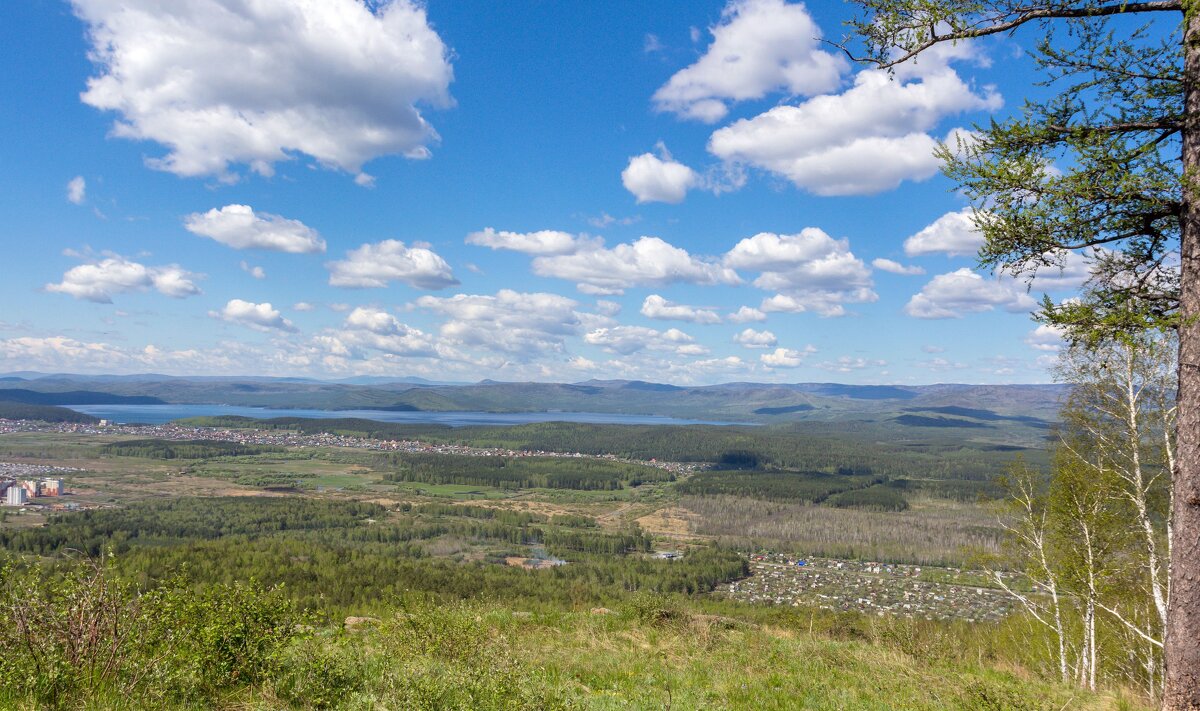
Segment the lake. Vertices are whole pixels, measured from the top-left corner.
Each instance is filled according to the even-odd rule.
[[[682,419],[662,416],[576,412],[537,412],[503,413],[455,411],[451,412],[400,412],[372,410],[277,409],[222,405],[192,404],[165,404],[161,405],[66,405],[72,410],[116,423],[162,424],[176,419],[204,416],[242,416],[260,419],[280,417],[329,418],[357,418],[396,423],[437,423],[455,427],[477,425],[512,425],[556,421],[596,424],[616,424],[687,425],[691,424],[730,425],[749,423],[716,422]]]

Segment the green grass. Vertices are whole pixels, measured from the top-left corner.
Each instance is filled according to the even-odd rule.
[[[949,647],[911,645],[903,635],[882,635],[878,640],[847,641],[671,608],[657,620],[635,604],[607,616],[581,612],[528,615],[503,608],[466,604],[407,607],[375,628],[350,637],[346,650],[368,669],[347,708],[491,708],[652,709],[928,709],[969,710],[1134,709],[1143,707],[1111,695],[1092,695],[1038,681],[1019,670],[1002,670],[984,660],[962,659]]]
[[[841,642],[785,634],[702,619],[692,619],[664,629],[620,620],[613,622],[569,616],[552,625],[532,629],[523,647],[531,666],[544,667],[581,707],[598,709],[671,707],[690,709],[978,709],[984,695],[1016,701],[1009,708],[1060,708],[1068,693],[990,669],[966,665],[935,664],[888,648],[865,643]]]
[[[328,474],[311,478],[305,479],[306,483],[309,483],[314,486],[321,486],[331,488],[343,488],[375,483],[379,481],[378,476],[373,475],[365,476],[359,474],[348,473],[344,474]]]
[[[904,637],[883,635],[873,640],[850,641],[671,608],[662,616],[643,614],[657,610],[635,605],[604,615],[586,611],[531,614],[485,604],[410,600],[373,622],[346,632],[338,622],[293,636],[266,679],[252,685],[232,686],[192,702],[133,692],[119,697],[104,689],[73,701],[71,708],[254,709],[491,709],[520,710],[714,709],[848,711],[860,710],[1049,711],[1068,708],[1080,711],[1140,711],[1149,707],[1114,692],[1093,694],[1041,681],[1017,668],[1002,668],[989,660],[961,658],[952,648],[906,644]],[[20,693],[21,684],[10,684],[0,694],[0,706],[14,709],[39,708]]]
[[[506,490],[489,487],[474,486],[451,484],[430,484],[415,482],[389,482],[395,489],[419,495],[467,500],[480,499],[500,499],[512,497],[516,492],[512,490]]]

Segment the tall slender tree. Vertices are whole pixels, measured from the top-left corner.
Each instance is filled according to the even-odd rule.
[[[853,57],[887,68],[915,60],[935,46],[1025,30],[1040,38],[1033,56],[1045,85],[1054,90],[1049,98],[1027,101],[1018,116],[979,127],[971,138],[942,149],[947,173],[976,204],[975,220],[986,239],[979,258],[984,266],[1024,275],[1061,264],[1071,250],[1085,250],[1094,261],[1090,300],[1084,304],[1048,305],[1041,315],[1084,338],[1165,325],[1179,328],[1178,413],[1173,482],[1171,552],[1165,648],[1164,709],[1200,709],[1200,0],[1149,0],[1141,2],[1107,2],[1103,0],[855,0],[861,14],[851,23],[861,44],[843,43]]]
[[[1074,448],[1079,441],[1098,456],[1079,456],[1097,475],[1112,472],[1118,484],[1113,490],[1128,507],[1127,520],[1141,542],[1139,560],[1159,619],[1158,629],[1166,629],[1168,595],[1164,558],[1169,558],[1169,534],[1163,536],[1170,500],[1169,483],[1175,406],[1164,398],[1164,391],[1176,390],[1175,334],[1149,330],[1094,343],[1073,345],[1063,355],[1058,371],[1059,380],[1073,387],[1063,412],[1066,428],[1076,436],[1064,439],[1064,447]],[[1168,550],[1160,550],[1165,538]]]

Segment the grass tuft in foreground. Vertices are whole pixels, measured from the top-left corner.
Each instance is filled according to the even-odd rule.
[[[4,568],[0,610],[13,623],[0,628],[0,707],[19,709],[66,708],[125,709],[384,709],[996,709],[1137,709],[1133,703],[1110,695],[1087,695],[1040,681],[1016,669],[1002,669],[984,660],[962,659],[938,627],[887,620],[871,621],[864,639],[832,639],[792,626],[781,627],[728,616],[701,614],[687,599],[648,593],[633,594],[618,610],[519,612],[492,602],[448,601],[428,595],[397,598],[386,613],[337,625],[317,625],[278,590],[242,583],[192,588],[179,577],[140,595],[102,562],[83,561],[71,568]]]

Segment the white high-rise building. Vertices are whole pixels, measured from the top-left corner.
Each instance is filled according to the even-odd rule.
[[[27,493],[25,489],[18,485],[14,485],[7,488],[6,499],[6,504],[10,506],[21,506],[27,504]]]

